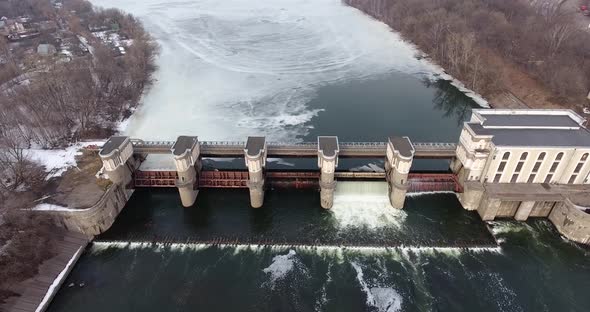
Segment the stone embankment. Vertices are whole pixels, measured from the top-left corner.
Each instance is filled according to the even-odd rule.
[[[124,207],[134,191],[129,190],[119,185],[113,184],[102,196],[97,203],[90,207],[85,209],[76,209],[51,211],[54,215],[58,223],[68,230],[77,232],[92,236],[97,235],[107,230],[114,222],[116,218]]]
[[[559,232],[566,238],[579,243],[590,245],[590,214],[586,212],[590,208],[587,202],[582,203],[578,198],[574,197],[572,198],[568,198],[564,201],[555,205],[548,218],[556,227]]]

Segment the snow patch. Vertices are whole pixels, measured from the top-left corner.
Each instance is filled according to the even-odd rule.
[[[41,203],[32,208],[32,210],[39,211],[59,211],[78,212],[82,210],[78,209],[74,209],[58,205],[45,203]]]
[[[104,141],[98,141],[94,142],[82,142],[74,144],[64,149],[28,149],[27,153],[31,160],[45,167],[46,172],[49,172],[47,179],[60,176],[69,168],[77,165],[75,157],[82,154],[81,149],[93,145],[103,146]]]
[[[267,162],[271,162],[277,164],[277,165],[281,165],[286,166],[293,167],[296,165],[293,163],[289,162],[282,158],[269,158],[268,157]]]
[[[350,171],[357,172],[385,172],[385,170],[381,164],[381,166],[377,164],[369,163],[369,164],[357,167],[351,168]]]

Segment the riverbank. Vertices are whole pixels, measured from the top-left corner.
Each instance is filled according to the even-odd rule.
[[[65,226],[75,231],[93,234],[108,228],[126,201],[128,195],[109,188],[110,182],[97,174],[103,164],[96,155],[84,151],[85,146],[102,143],[77,143],[86,138],[107,138],[114,133],[121,120],[129,116],[152,81],[158,46],[136,18],[119,10],[98,8],[85,0],[70,0],[59,4],[43,0],[21,5],[17,2],[0,4],[4,15],[0,32],[0,77],[9,81],[0,86],[0,220],[2,226],[0,233],[0,275],[9,285],[0,285],[0,302],[13,294],[6,288],[34,274],[40,263],[52,255],[55,245],[59,243],[51,233],[54,225]],[[66,214],[78,209],[87,219],[69,224]],[[35,36],[8,41],[5,31],[14,37],[14,32],[37,32]],[[19,72],[8,72],[11,67],[19,68]],[[19,79],[11,81],[12,76],[20,74]],[[110,219],[101,213],[111,213]]]
[[[0,305],[0,310],[8,312],[42,312],[46,310],[52,299],[58,291],[84,250],[89,241],[88,237],[82,234],[71,232],[58,231],[54,234],[56,243],[55,255],[41,264],[33,277],[12,285],[9,290],[13,292],[15,296],[8,299],[5,303]],[[83,285],[75,285],[79,288]]]
[[[470,89],[482,94],[494,108],[569,108],[581,113],[586,105],[587,84],[588,78],[579,70],[585,67],[585,63],[578,64],[582,58],[579,42],[587,40],[587,33],[568,32],[558,46],[549,47],[551,40],[545,40],[544,33],[549,33],[561,26],[566,32],[571,23],[567,19],[548,22],[523,3],[485,5],[477,1],[470,1],[464,4],[445,1],[438,3],[427,1],[422,4],[404,0],[392,1],[370,0],[344,0],[345,3],[390,26],[426,53],[431,60],[444,68],[451,75],[461,81]],[[468,15],[464,19],[454,14]],[[512,16],[504,11],[512,12]],[[433,12],[432,7],[438,8]]]

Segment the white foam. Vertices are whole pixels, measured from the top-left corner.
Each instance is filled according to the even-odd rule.
[[[501,253],[501,246],[491,247],[425,247],[411,246],[389,247],[357,246],[348,246],[326,245],[318,246],[281,244],[269,245],[245,244],[216,244],[216,245],[200,243],[159,243],[126,241],[95,241],[92,246],[92,252],[101,252],[109,248],[128,249],[154,249],[158,250],[166,248],[173,250],[193,250],[198,251],[214,247],[223,249],[226,248],[235,249],[235,255],[243,251],[259,252],[262,250],[271,250],[277,252],[283,252],[297,250],[301,252],[313,253],[319,255],[324,255],[335,256],[340,259],[344,259],[343,252],[350,251],[357,252],[365,255],[386,254],[429,254],[433,255],[437,253],[456,256],[465,253]]]
[[[294,250],[290,250],[286,255],[278,255],[273,258],[271,265],[264,269],[263,268],[263,272],[270,274],[270,282],[272,286],[278,280],[282,279],[290,272],[294,269],[296,258],[295,260],[296,253]]]
[[[364,278],[364,274],[360,265],[355,262],[351,262],[351,264],[357,273],[357,280],[367,297],[366,301],[368,305],[377,308],[378,311],[391,312],[400,311],[403,303],[403,299],[399,293],[392,287],[370,287]]]
[[[407,215],[403,210],[393,208],[389,202],[388,193],[388,186],[387,182],[337,182],[334,198],[334,204],[331,210],[340,227],[344,228],[355,227],[381,228],[390,226],[401,227]]]

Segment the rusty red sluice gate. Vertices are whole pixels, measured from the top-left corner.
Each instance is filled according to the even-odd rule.
[[[459,193],[463,191],[461,186],[458,182],[456,175],[449,173],[410,173],[408,179],[409,187],[407,192],[446,191]],[[265,174],[267,186],[274,188],[319,189],[319,179],[320,173],[315,171],[267,171]],[[198,183],[194,187],[203,188],[248,188],[247,184],[248,178],[248,171],[242,170],[228,171],[222,170],[220,171],[215,170],[211,171],[202,171],[199,176]],[[133,187],[138,188],[161,187],[176,187],[176,181],[178,176],[176,171],[136,171],[134,174],[134,183]],[[335,177],[339,180],[362,180],[385,181],[385,172],[336,172]]]

